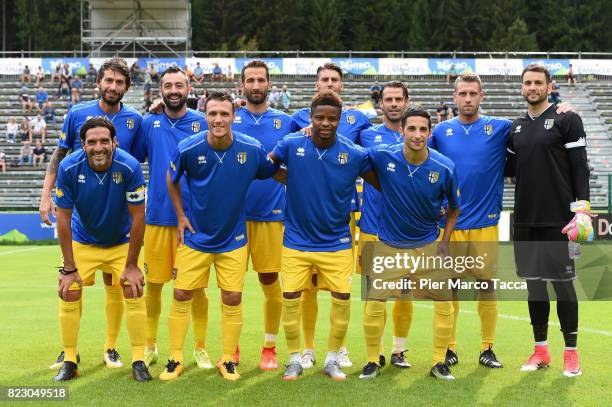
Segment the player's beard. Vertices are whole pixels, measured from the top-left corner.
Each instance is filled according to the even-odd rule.
[[[96,159],[95,154],[96,152],[92,150],[87,153],[91,167],[96,171],[103,171],[109,168],[112,161],[113,152],[113,148],[109,147],[109,149],[105,148],[98,152],[99,156]]]
[[[391,112],[387,112],[383,110],[383,113],[389,123],[396,124],[400,123],[401,121],[401,117],[402,111],[400,108],[397,118],[392,117],[388,114]]]
[[[187,95],[182,95],[179,93],[173,93],[166,95],[162,95],[162,97],[165,107],[170,110],[174,112],[177,112],[181,110],[186,103],[187,101]],[[178,102],[172,102],[169,97],[176,96],[178,95],[179,99]]]
[[[110,92],[110,91],[106,89],[102,89],[100,91],[101,95],[101,99],[107,104],[110,105],[116,105],[121,102],[122,99],[124,95],[124,93]]]
[[[546,93],[542,93],[544,94],[539,94],[537,99],[531,99],[529,98],[530,94],[524,95],[523,96],[525,101],[530,105],[538,105],[543,103],[548,100],[548,94]]]
[[[259,94],[253,94],[252,92],[245,89],[244,93],[248,102],[257,105],[265,103],[267,100],[268,90],[266,89],[262,90]]]

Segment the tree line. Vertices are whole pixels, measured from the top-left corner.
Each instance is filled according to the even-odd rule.
[[[521,0],[390,0],[382,1],[360,0],[192,0],[192,50],[322,50],[345,51],[537,51],[612,52],[612,2],[597,0],[540,0],[536,2]],[[4,25],[2,42],[6,50],[67,50],[80,49],[80,0],[1,0]]]

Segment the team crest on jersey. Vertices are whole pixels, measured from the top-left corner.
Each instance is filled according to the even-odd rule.
[[[201,126],[200,122],[194,121],[193,123],[192,121],[191,127],[193,132],[196,133],[200,132],[201,128]]]
[[[122,174],[121,172],[113,172],[112,175],[112,180],[117,184],[118,184],[122,183],[123,179]]]
[[[521,125],[518,125],[516,128],[514,133],[516,133],[514,134],[520,133],[521,129]]]
[[[134,129],[135,125],[135,123],[134,119],[129,119],[126,121],[126,125],[128,129]]]
[[[485,134],[491,136],[493,132],[493,126],[490,124],[488,124],[484,126],[484,130]]]
[[[376,135],[374,139],[374,142],[378,143],[382,142],[382,135]]]
[[[439,178],[439,172],[434,171],[430,171],[429,176],[428,175],[429,182],[433,184],[437,182]]]
[[[553,127],[554,123],[554,119],[546,119],[544,123],[544,128],[547,130],[551,129]]]
[[[64,195],[63,191],[59,188],[56,189],[56,194],[57,198],[62,198]]]
[[[351,115],[347,115],[347,122],[351,125],[353,125],[356,121],[356,120],[355,116]]]
[[[278,130],[282,127],[282,120],[280,119],[274,119],[274,128]]]
[[[202,165],[207,163],[206,157],[204,155],[200,155],[199,157],[198,155],[198,164]]]
[[[395,163],[391,162],[389,163],[388,163],[387,167],[387,171],[391,172],[395,172],[396,168],[396,167]]]
[[[342,152],[338,154],[338,162],[342,165],[346,164],[348,161],[348,153],[344,152]]]
[[[305,155],[305,149],[302,147],[298,147],[297,150],[296,155],[299,156],[304,157]]]
[[[79,174],[78,177],[78,182],[81,183],[86,183],[85,175],[81,174]]]
[[[453,136],[453,129],[451,128],[447,128],[446,131],[445,135],[448,136]]]
[[[245,164],[247,161],[247,153],[245,152],[240,152],[238,153],[237,154],[237,159],[238,163],[243,164]]]
[[[153,128],[160,128],[160,120],[155,120],[153,123]]]

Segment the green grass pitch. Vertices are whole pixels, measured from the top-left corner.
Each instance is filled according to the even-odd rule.
[[[350,377],[345,383],[333,382],[320,373],[321,363],[325,355],[329,322],[329,293],[319,293],[319,325],[316,336],[318,364],[299,381],[286,383],[280,380],[280,372],[260,372],[258,366],[260,351],[263,343],[262,294],[254,272],[248,272],[244,292],[244,326],[241,339],[241,380],[232,383],[222,380],[216,370],[198,370],[191,358],[192,337],[190,332],[186,342],[186,360],[188,367],[183,376],[173,382],[137,383],[130,379],[130,367],[113,370],[102,367],[102,349],[104,338],[103,294],[101,275],[97,276],[97,285],[84,289],[84,309],[79,340],[81,377],[69,383],[69,401],[61,404],[82,405],[198,405],[349,405],[486,405],[490,406],[517,405],[612,405],[612,393],[609,386],[612,376],[608,354],[612,341],[612,302],[581,302],[579,345],[583,376],[571,380],[562,376],[562,341],[553,304],[549,340],[553,360],[551,368],[532,373],[519,372],[519,367],[533,349],[526,302],[501,302],[497,334],[496,353],[506,366],[500,370],[491,370],[477,365],[480,329],[475,303],[462,303],[458,331],[460,364],[451,370],[458,380],[448,383],[428,378],[432,348],[432,307],[428,301],[417,301],[408,343],[408,359],[414,367],[403,371],[386,366],[377,380],[365,382],[359,380],[358,375],[365,360],[365,349],[362,324],[363,305],[359,297],[359,280],[355,279],[348,344],[353,367],[346,370]],[[1,321],[0,386],[52,386],[51,377],[56,373],[47,368],[60,351],[57,310],[56,273],[60,251],[58,246],[1,246],[0,253],[2,267],[1,300]],[[214,361],[220,354],[219,293],[213,279],[208,294],[210,298],[208,334],[208,351]],[[171,285],[164,289],[165,302],[160,323],[159,342],[161,362],[167,357],[167,314],[171,293]],[[130,349],[125,325],[120,334],[119,349],[125,363],[130,361]],[[284,336],[281,329],[278,345],[279,361],[285,362],[287,358]],[[391,344],[391,330],[388,322],[385,339],[387,352]],[[164,363],[151,366],[151,372],[156,379]],[[4,401],[3,405],[18,404]]]

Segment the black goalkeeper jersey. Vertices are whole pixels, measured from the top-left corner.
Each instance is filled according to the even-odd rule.
[[[551,106],[534,120],[527,113],[515,120],[512,124],[508,141],[508,152],[515,155],[516,165],[516,181],[514,215],[514,225],[535,227],[562,226],[569,222],[573,216],[570,210],[570,203],[576,200],[577,194],[573,187],[572,170],[568,150],[573,149],[586,149],[586,137],[580,116],[573,112],[557,114],[555,104]],[[583,158],[586,162],[586,152]]]

